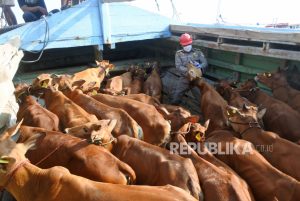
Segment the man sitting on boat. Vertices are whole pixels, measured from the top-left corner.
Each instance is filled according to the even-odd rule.
[[[43,15],[47,15],[48,13],[44,0],[18,0],[19,5],[22,11],[24,12],[23,17],[24,21],[26,22],[30,22],[38,20]]]
[[[185,33],[180,36],[180,45],[181,45],[183,49],[176,52],[175,59],[175,66],[178,71],[179,71],[180,75],[179,79],[176,82],[175,90],[174,91],[171,95],[171,103],[176,105],[180,104],[180,103],[185,92],[187,92],[190,88],[190,82],[188,78],[187,79],[188,65],[189,63],[193,64],[195,67],[200,69],[203,74],[208,65],[207,61],[203,53],[199,50],[192,47],[193,42],[192,38],[189,34]]]

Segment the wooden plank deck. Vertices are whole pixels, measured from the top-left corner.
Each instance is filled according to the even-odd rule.
[[[50,69],[40,70],[29,72],[17,72],[13,79],[14,83],[21,83],[19,82],[31,83],[33,79],[37,77],[39,75],[44,73],[53,74],[69,74],[71,75],[75,73],[83,70],[92,66],[84,65],[82,66],[75,66],[62,68]],[[126,71],[132,64],[144,64],[147,62],[156,61],[159,59],[155,58],[146,58],[144,59],[134,59],[121,61],[111,62],[111,63],[115,65],[115,69],[111,70],[111,74],[115,74]],[[175,63],[173,62],[175,61],[166,59],[168,60],[163,59],[165,60],[158,60],[160,61],[160,65],[162,68],[167,66],[171,66]]]
[[[247,28],[242,29],[241,27],[234,28],[230,27],[230,28],[214,26],[207,26],[175,25],[171,25],[170,29],[173,34],[178,35],[182,33],[187,32],[194,35],[194,44],[204,47],[218,50],[235,52],[240,53],[263,56],[289,60],[300,61],[300,31],[283,29],[259,28]],[[178,36],[173,36],[171,40],[178,41]]]

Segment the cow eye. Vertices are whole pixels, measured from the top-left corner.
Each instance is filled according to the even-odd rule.
[[[85,127],[83,127],[84,132],[87,133],[88,133],[88,129]]]

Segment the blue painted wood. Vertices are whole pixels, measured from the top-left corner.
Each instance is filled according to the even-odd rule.
[[[49,41],[47,46],[45,49],[68,47],[83,46],[92,45],[103,44],[101,27],[99,15],[98,2],[97,0],[91,0],[70,8],[61,12],[51,15],[53,16],[46,17],[46,21],[41,19],[37,21],[29,23],[19,28],[6,33],[0,36],[0,44],[4,43],[13,36],[18,35],[20,36],[22,41],[21,48],[29,51],[36,50],[41,50],[43,46],[44,42],[44,38],[46,31],[46,22],[48,23],[49,27]]]
[[[161,15],[154,11],[152,12],[133,5],[128,2],[102,3],[102,0],[87,0],[87,1],[60,12],[34,22],[28,23],[21,27],[1,35],[0,36],[0,44],[4,43],[14,36],[19,35],[21,38],[21,48],[28,51],[38,51],[42,49],[44,44],[44,39],[46,32],[46,23],[49,27],[49,40],[47,40],[47,45],[45,49],[74,47],[83,46],[97,45],[99,49],[103,49],[103,44],[110,44],[113,48],[116,43],[128,41],[151,39],[171,36],[169,29],[169,25],[176,22],[167,17]]]

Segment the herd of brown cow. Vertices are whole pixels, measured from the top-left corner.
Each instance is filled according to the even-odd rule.
[[[29,201],[93,201],[97,200],[106,201],[190,201],[195,200],[218,201],[248,201],[252,200],[267,201],[300,201],[300,148],[299,144],[300,138],[300,91],[291,88],[286,81],[284,72],[264,73],[257,75],[254,80],[249,80],[237,87],[226,81],[222,81],[214,88],[202,78],[195,78],[192,83],[201,90],[200,108],[206,122],[202,126],[199,122],[199,116],[193,115],[185,108],[161,103],[162,95],[162,85],[156,63],[149,76],[143,68],[130,67],[127,73],[111,78],[103,82],[108,72],[114,66],[107,61],[97,62],[97,67],[87,69],[73,75],[59,75],[41,74],[30,85],[20,84],[16,85],[15,95],[19,105],[17,117],[19,123],[5,131],[0,137],[0,186],[10,192],[16,200]],[[225,154],[228,144],[234,145],[235,150],[242,151],[246,146],[248,151],[245,155],[235,152]],[[273,96],[268,95],[257,87],[256,80],[272,89]],[[171,149],[174,143],[184,147],[189,154],[180,150],[175,151]],[[210,143],[218,144],[218,152],[213,152],[208,148]],[[16,143],[11,136],[19,136]],[[39,103],[43,101],[44,107]]]

